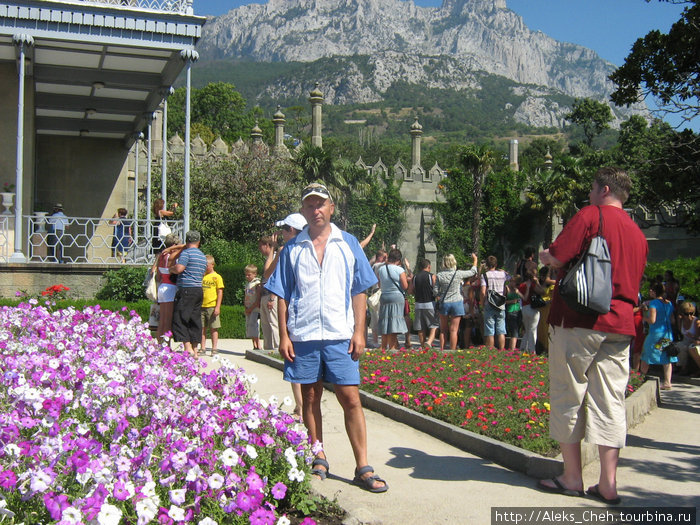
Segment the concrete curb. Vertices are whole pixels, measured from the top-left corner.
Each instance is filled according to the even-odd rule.
[[[460,449],[508,468],[538,479],[550,478],[560,475],[564,468],[561,456],[550,458],[477,434],[427,416],[360,390],[360,394],[363,406],[386,417],[410,426]],[[626,400],[627,428],[638,425],[650,411],[658,406],[659,398],[658,380],[651,378],[641,388]],[[259,351],[246,350],[246,359],[282,370],[284,366],[283,362]],[[582,443],[582,460],[585,465],[598,459],[597,447],[588,443]],[[326,388],[332,390],[332,385],[326,384]]]

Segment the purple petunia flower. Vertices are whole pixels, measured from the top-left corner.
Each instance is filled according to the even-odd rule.
[[[287,489],[286,485],[282,482],[277,482],[272,488],[271,492],[274,498],[279,500],[284,498],[286,494]]]
[[[1,472],[0,473],[0,486],[4,489],[9,490],[14,489],[17,483],[17,477],[12,470],[6,470]]]
[[[249,518],[251,525],[275,525],[275,518],[274,513],[269,510],[263,508],[259,508],[251,514]]]
[[[236,499],[237,506],[244,512],[249,512],[253,508],[254,504],[252,498],[245,492],[241,492],[237,494]]]

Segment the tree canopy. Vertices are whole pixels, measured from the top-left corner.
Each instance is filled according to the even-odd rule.
[[[585,143],[591,148],[594,138],[610,127],[609,125],[613,118],[612,112],[609,106],[605,103],[588,98],[576,99],[572,107],[572,111],[565,116],[566,119],[582,127],[586,138]]]
[[[617,87],[610,97],[616,105],[628,105],[639,101],[640,97],[645,98],[650,95],[658,99],[662,110],[678,114],[689,120],[700,115],[700,0],[692,0],[684,10],[680,18],[671,28],[667,34],[657,30],[653,30],[635,42],[623,65],[609,77]]]

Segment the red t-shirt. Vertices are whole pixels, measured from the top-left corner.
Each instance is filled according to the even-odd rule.
[[[603,235],[607,241],[610,252],[612,271],[613,290],[610,313],[595,316],[577,313],[569,308],[558,293],[558,281],[553,294],[548,321],[552,326],[576,327],[592,329],[608,333],[635,335],[633,316],[633,307],[637,300],[640,282],[646,264],[648,245],[643,233],[623,209],[613,206],[601,206],[603,218]],[[599,214],[597,206],[587,206],[578,212],[567,224],[549,249],[550,254],[564,264],[565,269],[571,261],[575,262],[580,254],[597,234],[599,225]],[[560,272],[559,280],[564,277],[565,273]]]
[[[528,288],[532,288],[532,284],[529,280],[520,284],[518,288],[520,292],[523,296],[522,303],[523,306],[531,304],[530,298],[532,294]]]

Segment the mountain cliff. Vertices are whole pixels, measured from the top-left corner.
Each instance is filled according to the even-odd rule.
[[[320,81],[327,103],[370,102],[379,100],[389,87],[398,81],[438,88],[477,91],[480,87],[476,73],[499,75],[519,84],[517,96],[522,99],[514,110],[513,119],[532,125],[561,125],[567,109],[550,98],[555,93],[606,100],[613,87],[607,77],[615,68],[612,64],[603,60],[593,51],[574,44],[559,42],[538,31],[529,30],[520,16],[508,9],[505,0],[444,0],[441,7],[425,8],[417,6],[410,0],[269,0],[266,4],[252,4],[240,7],[209,21],[205,26],[198,48],[204,60],[240,60],[266,62],[312,62],[331,57],[367,57],[366,67],[359,69],[356,60],[348,60],[348,69],[343,78],[315,78],[299,79],[299,86],[277,83],[261,86],[261,92],[285,96],[298,89],[308,89],[313,81]]]

